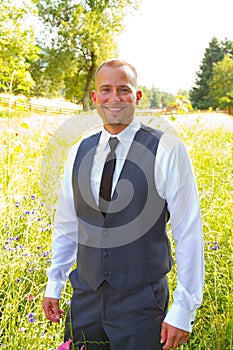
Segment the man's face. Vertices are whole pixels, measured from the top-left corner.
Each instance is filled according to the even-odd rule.
[[[122,130],[133,120],[135,111],[135,105],[138,104],[142,96],[141,91],[137,91],[135,78],[129,67],[125,66],[122,66],[117,68],[109,67],[102,67],[96,78],[96,90],[92,92],[92,99],[94,104],[106,127],[122,126]]]

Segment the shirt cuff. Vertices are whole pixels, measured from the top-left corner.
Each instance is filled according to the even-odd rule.
[[[49,297],[53,298],[60,299],[61,292],[64,286],[64,284],[63,283],[52,280],[48,280],[45,293],[45,297]]]
[[[194,322],[196,311],[191,311],[174,304],[173,303],[164,320],[164,322],[165,322],[173,326],[191,333]]]

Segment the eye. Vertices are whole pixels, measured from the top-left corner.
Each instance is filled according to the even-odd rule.
[[[127,87],[121,87],[119,90],[120,93],[123,94],[127,94],[131,92],[131,90]]]
[[[105,93],[109,93],[110,92],[110,88],[106,86],[105,86],[101,88],[100,91],[100,92],[104,94]]]

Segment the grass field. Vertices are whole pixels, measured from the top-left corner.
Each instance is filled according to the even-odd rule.
[[[41,195],[39,183],[41,165],[44,161],[48,143],[55,131],[66,119],[61,116],[47,116],[29,115],[22,112],[14,113],[9,120],[2,111],[0,122],[0,218],[1,240],[1,272],[0,287],[1,309],[0,348],[12,350],[34,349],[39,350],[56,350],[62,342],[64,324],[51,324],[45,320],[41,307],[46,281],[46,270],[50,263],[51,255],[51,240],[53,225],[53,211],[48,209]],[[205,118],[201,115],[194,119],[191,115],[180,118],[170,118],[170,123],[187,145],[192,159],[200,196],[205,246],[206,279],[203,305],[198,311],[194,328],[189,343],[179,348],[189,350],[233,350],[233,321],[232,317],[233,303],[232,285],[233,257],[232,221],[233,215],[233,119],[227,119],[227,124],[219,122],[222,115]],[[96,118],[92,116],[84,116],[80,122],[82,127],[75,131],[79,135],[96,123]],[[61,307],[67,311],[71,290],[68,283],[62,295]],[[146,123],[154,127],[158,121],[157,117],[143,118]],[[175,268],[169,275],[171,290],[175,285]],[[73,140],[75,136],[71,137],[65,127],[64,135]],[[58,184],[60,173],[60,167],[55,177]],[[69,145],[62,143],[65,153]]]

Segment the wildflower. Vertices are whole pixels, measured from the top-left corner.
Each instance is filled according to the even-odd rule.
[[[36,297],[31,294],[30,294],[26,296],[26,300],[31,301],[33,301]]]
[[[70,338],[69,340],[59,346],[58,350],[69,350],[70,349],[70,345],[72,342],[72,341]]]
[[[46,257],[50,254],[50,251],[46,251],[48,252],[45,252],[44,251],[43,256]]]
[[[215,241],[214,240],[213,245],[211,249],[216,251],[216,250],[220,249],[220,247],[217,241]]]
[[[21,280],[21,278],[17,278],[16,280],[18,284]]]
[[[85,350],[85,348],[83,344],[80,350]]]
[[[18,329],[19,330],[17,331],[22,333],[26,331],[26,328],[22,327]]]
[[[36,322],[35,321],[34,313],[29,313],[28,316],[28,321],[32,323],[32,322]]]
[[[28,215],[32,214],[33,216],[34,212],[34,209],[30,210],[32,211],[29,210],[24,212],[24,214]]]
[[[36,198],[35,194],[34,196],[33,194],[31,197],[32,200],[35,200]]]
[[[15,205],[16,209],[17,208],[20,206],[20,202],[16,202]]]

